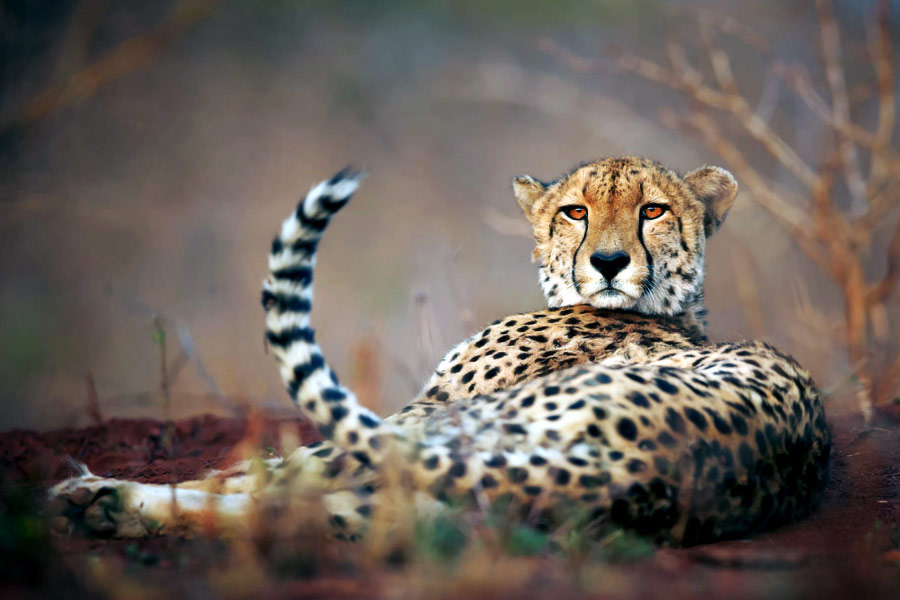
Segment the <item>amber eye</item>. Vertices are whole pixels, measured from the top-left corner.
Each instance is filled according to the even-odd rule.
[[[565,215],[574,220],[581,220],[585,218],[587,214],[587,209],[583,206],[576,206],[566,206],[561,209]]]
[[[664,214],[667,209],[665,206],[656,204],[650,204],[645,206],[641,209],[641,213],[644,218],[649,219],[654,219],[658,218]]]

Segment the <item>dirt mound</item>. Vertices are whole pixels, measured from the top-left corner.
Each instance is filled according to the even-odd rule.
[[[251,440],[257,448],[270,449],[273,454],[281,452],[281,436],[284,428],[291,428],[302,443],[310,443],[320,438],[309,423],[301,420],[221,418],[207,415],[175,422],[170,425],[149,419],[112,419],[101,424],[83,429],[66,429],[43,433],[21,430],[0,434],[0,468],[7,476],[20,481],[52,481],[72,475],[72,460],[84,463],[97,475],[135,480],[147,483],[171,483],[199,477],[206,471],[224,467],[238,459],[233,450],[242,441]]]

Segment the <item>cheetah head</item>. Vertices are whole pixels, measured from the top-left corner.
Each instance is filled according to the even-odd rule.
[[[632,310],[647,314],[677,315],[689,309],[702,309],[703,262],[706,240],[721,224],[737,193],[737,184],[730,172],[717,167],[705,166],[681,176],[647,159],[629,157],[600,160],[580,167],[551,183],[544,183],[530,176],[519,176],[513,180],[514,195],[533,227],[536,244],[533,256],[540,264],[540,282],[550,307],[589,304],[598,308]]]

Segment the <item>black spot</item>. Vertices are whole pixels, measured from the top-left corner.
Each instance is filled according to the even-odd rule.
[[[504,424],[503,427],[504,432],[508,434],[527,434],[527,432],[523,426],[519,424]]]
[[[525,494],[531,496],[535,496],[539,495],[542,491],[542,487],[538,486],[530,485],[525,487],[524,485],[523,490]]]
[[[438,456],[434,455],[427,458],[422,462],[425,468],[429,470],[433,470],[437,468],[440,460]]]
[[[765,436],[760,429],[755,432],[755,441],[761,455],[767,454],[768,444]]]
[[[332,407],[331,411],[331,415],[333,422],[339,421],[349,414],[348,409],[343,406],[340,405]]]
[[[556,470],[554,480],[557,485],[563,486],[568,484],[571,478],[571,474],[568,470],[560,468],[561,469]]]
[[[638,444],[638,448],[643,451],[652,451],[656,449],[656,445],[653,441],[648,439],[643,439]]]
[[[581,475],[578,480],[580,485],[585,488],[595,488],[605,484],[604,480],[601,477],[589,475]]]
[[[327,388],[322,391],[322,398],[330,402],[334,402],[341,401],[346,399],[347,395],[344,391],[339,388],[331,387],[333,388]]]
[[[669,394],[675,394],[678,392],[678,388],[669,382],[663,379],[655,379],[654,384],[662,391]]]
[[[467,470],[465,462],[458,461],[453,463],[448,472],[452,477],[459,478],[465,476]]]
[[[371,461],[367,453],[360,451],[355,451],[351,454],[356,460],[362,464],[367,466],[371,465]]]
[[[538,455],[532,455],[529,460],[530,464],[534,466],[541,466],[546,465],[548,461],[544,458]]]
[[[646,464],[642,461],[638,459],[633,459],[628,462],[627,467],[630,473],[637,473],[642,471],[646,468]]]
[[[494,477],[489,474],[485,474],[481,479],[481,486],[485,489],[489,489],[494,488],[498,486],[498,482]]]
[[[359,418],[360,422],[366,427],[370,428],[374,428],[378,426],[379,422],[377,419],[365,413],[360,413]]]
[[[642,377],[634,373],[626,372],[625,375],[630,379],[638,383],[644,384],[647,381]]]
[[[738,453],[741,463],[745,468],[749,470],[753,467],[755,463],[755,459],[753,451],[750,447],[746,442],[742,442],[739,447]]]
[[[334,514],[329,516],[329,521],[331,525],[337,528],[342,528],[340,529],[346,528],[347,524],[345,518],[340,515]]]
[[[686,407],[684,410],[685,417],[695,425],[699,429],[704,432],[707,426],[707,421],[703,414],[696,410],[690,407]]]
[[[469,383],[473,378],[475,374],[474,370],[470,371],[469,371],[462,376],[461,381],[463,383]]]
[[[631,441],[635,440],[637,436],[637,428],[634,422],[630,419],[626,417],[619,420],[617,426],[617,430],[624,439]]]
[[[526,397],[521,400],[521,407],[525,408],[529,407],[533,405],[535,401],[535,395],[531,395]]]
[[[666,414],[665,421],[668,427],[675,433],[683,433],[685,429],[684,419],[671,407],[667,409]]]
[[[506,466],[507,462],[506,458],[502,455],[495,455],[488,459],[485,463],[486,466],[492,468],[501,468]]]
[[[494,367],[485,372],[485,379],[491,379],[495,377],[499,374],[499,369],[498,367]]]
[[[725,435],[731,434],[732,430],[731,426],[721,417],[717,414],[713,413],[711,417],[716,430]]]
[[[649,408],[649,402],[646,396],[639,392],[632,392],[627,398],[636,406],[640,407]]]
[[[546,396],[551,396],[555,395],[559,393],[560,389],[558,386],[547,386],[544,388],[544,392]]]
[[[734,429],[738,434],[743,435],[748,435],[748,427],[746,422],[744,418],[736,414],[731,414],[731,423]]]
[[[601,431],[599,427],[595,424],[590,424],[587,428],[587,433],[592,437],[601,437]]]

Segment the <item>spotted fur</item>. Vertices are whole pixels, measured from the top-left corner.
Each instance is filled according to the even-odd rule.
[[[327,441],[255,468],[249,464],[175,487],[177,511],[157,487],[96,477],[88,473],[59,484],[51,491],[69,522],[122,536],[146,534],[146,522],[160,524],[164,532],[201,528],[203,507],[212,507],[228,525],[241,530],[251,506],[319,493],[331,527],[348,539],[362,534],[373,512],[387,509],[379,490],[386,479],[398,481],[424,498],[430,510],[449,500],[488,502],[511,496],[526,513],[553,516],[562,506],[580,511],[595,531],[623,527],[663,543],[695,543],[740,535],[800,518],[816,507],[827,479],[830,440],[819,395],[808,373],[787,356],[760,342],[711,344],[705,336],[702,305],[703,254],[707,237],[719,227],[737,191],[732,177],[721,169],[705,167],[682,177],[646,160],[625,158],[587,164],[549,185],[525,176],[514,182],[516,197],[534,227],[542,281],[551,309],[502,318],[451,349],[416,400],[398,413],[382,420],[360,405],[349,390],[340,385],[315,342],[309,321],[316,244],[334,212],[346,204],[360,177],[345,171],[313,188],[285,223],[273,244],[263,296],[268,340],[288,391],[301,411],[317,425]],[[613,273],[591,257],[598,252],[604,256],[629,255],[629,264]],[[646,203],[666,203],[666,213],[648,222],[640,216]],[[586,207],[583,221],[565,216],[571,205]]]

